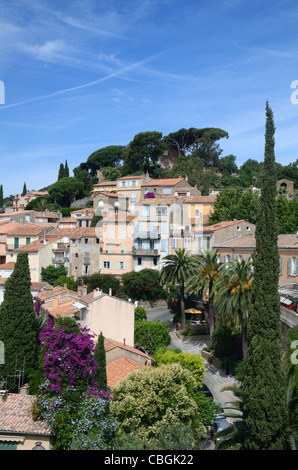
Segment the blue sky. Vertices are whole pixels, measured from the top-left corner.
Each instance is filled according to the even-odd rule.
[[[266,99],[273,109],[276,128],[276,160],[284,165],[298,159],[298,105],[291,100],[291,83],[298,78],[298,36],[297,31],[298,5],[295,0],[133,0],[77,0],[60,2],[53,0],[0,0],[0,79],[5,85],[5,103],[0,105],[0,140],[1,178],[5,196],[21,192],[25,180],[28,189],[39,189],[56,181],[60,163],[67,160],[71,172],[95,150],[110,145],[127,145],[137,133],[156,130],[165,135],[183,128],[196,127],[219,127],[228,132],[230,137],[220,142],[224,155],[235,154],[238,167],[250,157],[262,161],[264,148],[265,108]]]

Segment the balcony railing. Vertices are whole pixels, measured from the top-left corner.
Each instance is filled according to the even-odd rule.
[[[62,258],[53,257],[52,260],[53,263],[56,264],[63,264],[69,262],[69,257],[60,257]]]
[[[140,249],[136,248],[134,251],[134,254],[137,256],[159,256],[159,253],[157,249]]]
[[[160,232],[156,230],[152,230],[154,231],[137,231],[133,232],[133,238],[138,239],[159,239],[160,237]]]

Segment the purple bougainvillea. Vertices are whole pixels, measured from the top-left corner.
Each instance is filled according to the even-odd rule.
[[[46,383],[47,391],[56,394],[63,393],[63,390],[79,386],[83,386],[88,393],[97,395],[99,391],[97,383],[94,379],[94,377],[98,367],[97,363],[94,359],[94,346],[93,335],[89,334],[88,330],[84,328],[80,328],[80,332],[67,334],[64,327],[58,328],[52,323],[42,330],[40,338],[44,346],[43,369],[44,386]]]
[[[155,198],[155,194],[152,192],[148,191],[144,196],[146,198]]]

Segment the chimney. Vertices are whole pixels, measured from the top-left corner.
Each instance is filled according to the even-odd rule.
[[[102,290],[101,290],[98,288],[96,288],[93,292],[93,297],[94,299],[100,297],[102,294]]]
[[[87,295],[87,285],[84,285],[82,290],[82,294],[83,296]]]
[[[19,391],[19,394],[24,395],[29,395],[29,386],[30,385],[26,384],[22,386]]]
[[[126,339],[124,337],[123,340],[123,345],[125,346]]]
[[[0,390],[0,403],[2,403],[4,401],[7,394],[7,390]]]

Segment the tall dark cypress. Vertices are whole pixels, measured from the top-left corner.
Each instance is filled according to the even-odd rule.
[[[258,450],[283,449],[285,444],[286,408],[285,379],[281,359],[282,352],[281,345],[280,300],[278,291],[279,273],[278,233],[275,204],[276,186],[274,139],[275,130],[273,113],[267,101],[266,106],[266,122],[264,170],[260,201],[255,233],[256,241],[256,250],[254,260],[254,276],[252,290],[252,299],[248,322],[248,347],[245,362],[245,374],[243,384],[243,418],[245,433],[245,440],[244,447],[248,450]]]
[[[66,159],[64,167],[64,177],[69,177],[69,169],[68,164]]]
[[[103,332],[100,332],[96,346],[95,345],[94,357],[98,365],[97,376],[96,374],[95,380],[97,381],[99,388],[99,390],[107,390],[107,384],[106,361],[106,355],[104,343],[104,337],[102,333]]]
[[[34,320],[35,316],[33,298],[31,292],[31,283],[28,256],[27,252],[20,252],[17,257],[14,269],[11,275],[6,281],[3,301],[0,307],[0,340],[4,343],[5,357],[5,364],[0,366],[0,377],[7,380],[8,390],[13,391],[17,391],[18,386],[28,379],[28,375],[31,369],[36,367],[37,355],[37,335]],[[21,382],[16,378],[12,377],[18,371],[22,371]]]
[[[3,185],[1,185],[0,188],[0,208],[3,207],[4,202],[3,191]]]
[[[58,176],[58,180],[59,180],[64,177],[64,167],[63,163],[61,163],[59,169]]]

